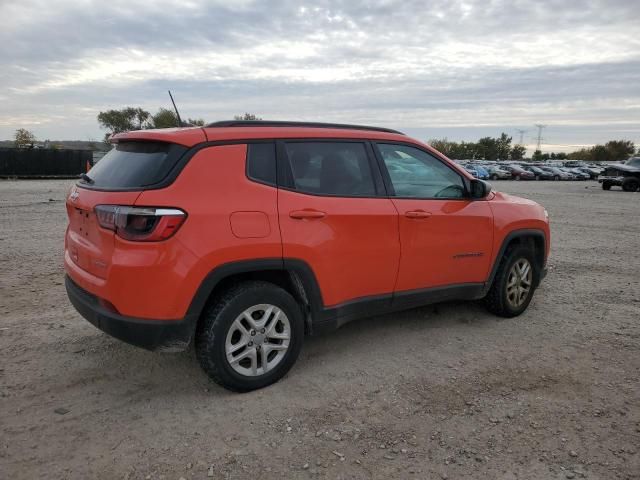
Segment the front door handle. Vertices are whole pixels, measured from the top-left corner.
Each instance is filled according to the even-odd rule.
[[[326,213],[321,211],[309,209],[307,210],[296,210],[289,212],[289,216],[294,219],[315,219],[324,218],[326,215]]]
[[[416,210],[412,211],[409,211],[405,212],[405,217],[413,219],[423,219],[428,218],[432,215],[430,214],[432,213],[421,210]]]

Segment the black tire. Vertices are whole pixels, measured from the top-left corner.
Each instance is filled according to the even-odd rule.
[[[560,179],[561,178],[557,175],[556,174],[553,178],[554,181],[559,181]]]
[[[639,180],[635,178],[626,178],[622,183],[622,189],[627,192],[635,192],[639,190],[640,188],[640,180]]]
[[[498,175],[494,174],[492,175],[491,176],[491,180],[498,180]]]
[[[520,175],[516,175],[515,178],[516,181],[520,181],[521,179]]]
[[[607,181],[603,181],[602,185],[602,189],[607,191],[611,189],[611,183]]]
[[[285,290],[271,283],[260,281],[250,281],[233,286],[216,297],[205,311],[196,331],[195,345],[196,355],[201,366],[211,379],[228,390],[239,392],[246,392],[265,387],[281,379],[291,368],[299,355],[304,339],[304,320],[301,308],[294,298]],[[227,333],[237,317],[248,308],[261,304],[271,304],[281,309],[288,318],[291,329],[291,336],[289,347],[281,361],[266,373],[255,376],[242,375],[233,369],[226,358],[225,344]]]
[[[517,316],[524,312],[528,306],[533,296],[539,276],[538,266],[536,265],[534,252],[529,246],[518,245],[514,247],[509,247],[501,259],[494,279],[490,289],[484,300],[486,308],[492,313],[499,316],[509,318]],[[525,259],[530,263],[532,270],[532,278],[531,287],[527,295],[522,304],[515,308],[511,305],[507,299],[507,284],[509,273],[514,265],[521,259]]]

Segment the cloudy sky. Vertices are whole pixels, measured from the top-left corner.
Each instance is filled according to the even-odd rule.
[[[553,0],[523,1],[469,0],[292,1],[212,0],[108,0],[0,0],[0,46],[0,139],[11,138],[16,127],[32,129],[39,139],[101,139],[104,134],[95,120],[99,110],[137,105],[152,111],[169,106],[166,90],[171,87],[184,117],[200,117],[212,122],[248,111],[269,119],[307,120],[371,124],[398,128],[422,139],[445,137],[456,140],[471,140],[505,131],[519,139],[516,129],[525,129],[524,143],[534,144],[535,123],[545,123],[546,150],[563,150],[620,137],[640,143],[640,2],[633,0]]]

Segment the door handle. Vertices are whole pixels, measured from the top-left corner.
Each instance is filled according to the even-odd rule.
[[[415,219],[423,219],[428,218],[432,215],[430,214],[432,213],[421,210],[416,210],[412,211],[409,211],[405,212],[405,217]]]
[[[296,210],[289,212],[289,216],[294,219],[317,219],[325,217],[326,213],[321,211],[308,209],[310,210]]]

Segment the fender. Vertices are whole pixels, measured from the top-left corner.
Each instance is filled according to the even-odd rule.
[[[310,332],[312,320],[318,318],[323,310],[323,301],[320,288],[314,273],[309,265],[301,259],[263,258],[262,259],[248,260],[231,262],[220,265],[213,269],[202,281],[191,302],[185,318],[190,324],[195,333],[195,327],[211,295],[220,282],[235,275],[264,272],[283,272],[288,273],[292,284],[299,298],[305,306],[307,310],[305,317]]]
[[[510,232],[506,235],[496,256],[489,276],[485,284],[484,293],[486,294],[490,288],[496,275],[501,260],[508,246],[514,239],[526,237],[532,237],[541,239],[544,250],[543,252],[542,261],[539,270],[536,274],[535,282],[537,287],[546,274],[547,239],[544,231],[537,229],[518,229]]]

